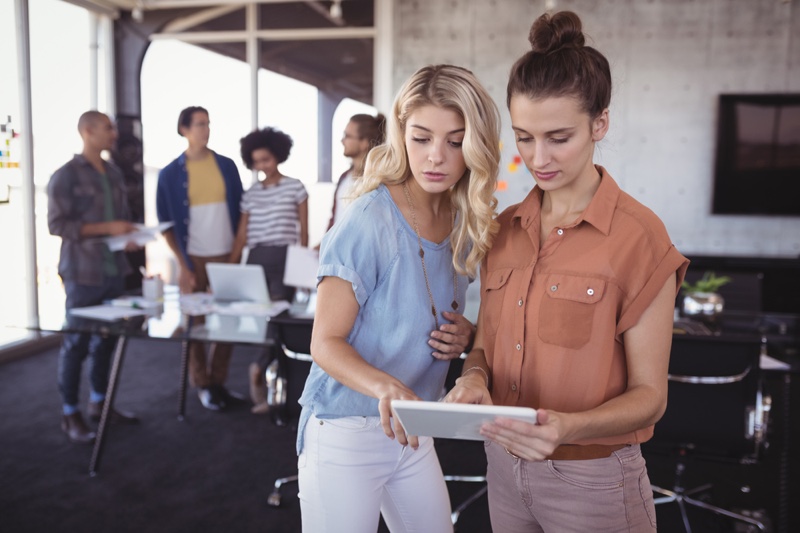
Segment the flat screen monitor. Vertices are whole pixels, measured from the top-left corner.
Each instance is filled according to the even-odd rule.
[[[719,96],[719,111],[713,201],[713,214],[800,216],[800,94],[724,94]]]

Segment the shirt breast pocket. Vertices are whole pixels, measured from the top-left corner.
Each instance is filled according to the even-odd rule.
[[[595,315],[606,289],[606,281],[594,277],[559,274],[552,274],[547,277],[544,297],[542,298],[539,316],[539,337],[543,342],[571,349],[579,349],[590,341]]]
[[[511,276],[512,268],[504,268],[487,272],[485,280],[486,285],[483,290],[482,315],[482,319],[486,324],[490,333],[496,333],[500,321],[504,298],[508,282]]]
[[[95,201],[95,192],[91,187],[83,185],[75,185],[72,190],[73,211],[77,214],[83,214],[92,209]]]

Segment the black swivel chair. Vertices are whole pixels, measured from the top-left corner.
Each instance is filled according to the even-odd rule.
[[[437,447],[441,453],[447,453],[442,450],[454,446],[458,451],[451,456],[456,457],[463,463],[465,457],[470,462],[470,466],[482,468],[482,473],[486,471],[486,462],[483,442],[473,441],[452,441],[448,439],[436,439]],[[478,490],[472,493],[462,502],[451,511],[451,521],[456,527],[461,514],[471,505],[487,493],[488,489],[485,474],[474,475],[468,474],[444,474],[445,482],[474,483],[479,485]],[[445,383],[445,390],[449,391],[455,384],[455,380],[460,377],[463,370],[464,359],[458,358],[451,361]]]
[[[693,497],[710,489],[711,483],[690,489],[683,486],[682,478],[687,469],[687,457],[743,464],[754,464],[767,445],[766,436],[771,399],[762,392],[761,374],[759,363],[763,342],[755,338],[749,339],[686,335],[674,336],[669,367],[669,394],[666,412],[656,425],[653,439],[642,446],[646,453],[668,454],[676,458],[674,484],[671,490],[653,486],[653,491],[662,496],[655,498],[656,505],[673,502],[678,505],[686,532],[692,533],[686,510],[687,504],[752,525],[762,531],[767,530],[764,523],[744,514],[730,511]]]
[[[311,367],[310,345],[313,319],[278,316],[270,319],[271,330],[280,349],[276,351],[278,355],[269,365],[266,372],[266,379],[268,391],[267,401],[270,406],[270,414],[274,423],[280,426],[291,426],[295,431],[301,408],[298,403]],[[268,505],[280,507],[281,499],[280,487],[284,484],[298,480],[297,474],[275,480],[272,493],[268,496]]]

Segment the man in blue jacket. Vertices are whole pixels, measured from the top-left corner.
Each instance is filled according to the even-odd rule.
[[[208,110],[198,106],[192,106],[181,111],[178,122],[178,133],[188,141],[188,149],[159,172],[157,191],[157,213],[160,222],[173,222],[172,226],[163,234],[179,265],[179,287],[182,294],[207,291],[208,283],[205,266],[210,262],[227,262],[232,248],[240,214],[240,202],[243,188],[239,173],[233,161],[210,150],[208,144],[210,132]],[[189,372],[192,385],[196,387],[202,406],[217,412],[245,400],[240,395],[229,392],[223,385],[227,377],[232,348],[230,344],[211,344],[208,362],[202,343],[193,342],[189,349]]]

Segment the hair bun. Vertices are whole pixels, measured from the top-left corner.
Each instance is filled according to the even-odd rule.
[[[533,52],[545,54],[554,52],[564,48],[573,48],[577,49],[583,47],[585,42],[580,18],[572,11],[561,11],[552,15],[545,13],[535,20],[531,28],[528,39]]]

